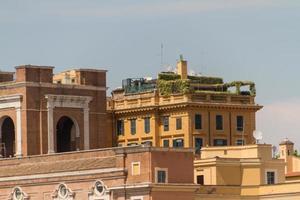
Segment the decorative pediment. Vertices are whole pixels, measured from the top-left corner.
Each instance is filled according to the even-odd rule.
[[[89,193],[89,198],[87,199],[92,200],[109,200],[110,198],[110,193],[109,191],[102,181],[96,181],[92,187]]]
[[[53,200],[73,200],[75,196],[75,192],[74,192],[70,189],[64,184],[60,184],[57,188],[53,193],[52,196]]]
[[[10,194],[8,198],[8,200],[29,200],[29,196],[23,191],[22,190],[20,187],[15,187]]]

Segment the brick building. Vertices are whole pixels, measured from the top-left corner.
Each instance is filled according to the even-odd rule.
[[[106,100],[106,70],[101,70],[81,69],[73,70],[75,75],[73,84],[64,84],[57,82],[53,83],[53,67],[25,65],[16,67],[15,80],[12,72],[0,72],[0,130],[1,156],[6,157],[36,155],[59,152],[64,152],[78,150],[86,150],[106,147],[110,147],[112,143],[112,139],[109,133],[110,126],[107,126]]]

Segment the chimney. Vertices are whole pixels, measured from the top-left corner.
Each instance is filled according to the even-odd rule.
[[[177,63],[177,74],[181,76],[181,79],[185,79],[189,78],[187,76],[187,61],[184,60],[182,55],[180,55],[180,59]]]

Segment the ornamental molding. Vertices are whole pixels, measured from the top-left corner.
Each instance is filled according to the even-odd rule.
[[[8,200],[29,200],[29,198],[28,194],[23,191],[20,187],[17,187],[13,188],[13,189],[8,198]]]
[[[13,95],[1,96],[0,99],[0,109],[11,108],[19,108],[21,107],[22,95],[20,94],[15,94],[17,95]]]
[[[48,94],[44,96],[47,100],[47,107],[50,108],[58,107],[77,108],[84,108],[88,109],[88,106],[90,102],[93,98],[90,96],[83,96],[65,95],[58,95]]]
[[[68,189],[67,185],[62,183],[63,184],[59,184],[56,189],[53,193],[52,196],[53,200],[74,200],[75,196],[75,192],[73,192],[69,187]]]
[[[102,181],[96,181],[91,188],[89,193],[88,194],[88,200],[109,200],[110,198],[110,192],[107,187]]]

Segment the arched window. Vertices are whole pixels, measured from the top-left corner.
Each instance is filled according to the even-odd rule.
[[[56,148],[58,153],[63,152],[65,152],[74,151],[79,149],[79,127],[76,121],[66,116],[62,116],[58,121],[56,127]]]
[[[15,149],[15,128],[13,120],[10,117],[6,116],[1,119],[0,122],[1,128],[0,126],[1,131],[0,138],[0,152],[1,156],[6,158],[14,156],[16,152]]]

